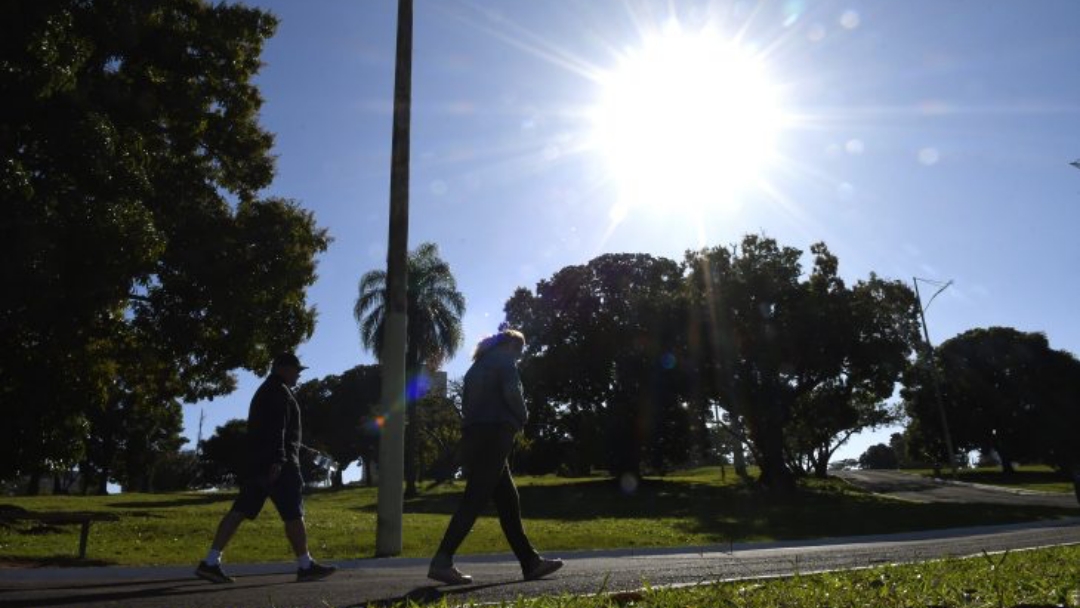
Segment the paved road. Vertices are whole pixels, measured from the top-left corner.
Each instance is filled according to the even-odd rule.
[[[918,502],[986,503],[1015,505],[1046,506],[1065,508],[1078,507],[1077,498],[1071,493],[1055,493],[954,482],[938,479],[933,479],[898,471],[873,470],[869,471],[846,471],[833,473],[854,485],[870,491],[900,499]]]
[[[192,568],[113,568],[0,570],[0,607],[124,606],[137,608],[338,606],[355,607],[406,598],[432,601],[446,596],[452,603],[512,600],[520,596],[634,590],[646,583],[656,586],[779,575],[924,560],[932,558],[1064,544],[1080,544],[1080,517],[1055,522],[996,526],[932,532],[785,543],[754,543],[668,550],[585,552],[563,555],[568,565],[548,580],[523,582],[512,556],[463,556],[458,565],[475,576],[476,584],[465,587],[437,586],[425,578],[426,559],[359,560],[341,563],[342,572],[320,583],[294,584],[291,564],[236,565],[229,570],[241,578],[235,585],[213,585],[191,578]],[[903,477],[849,476],[852,481],[907,499],[934,500],[1012,500],[1031,501],[1058,500],[1062,497],[1015,493],[983,488],[967,488],[967,499],[938,487],[943,485]]]

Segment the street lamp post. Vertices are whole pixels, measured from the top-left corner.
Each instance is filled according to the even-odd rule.
[[[931,376],[945,441],[951,471],[954,477],[957,473],[956,458],[943,402],[939,372],[935,362],[934,349],[931,343],[925,316],[925,308],[922,306],[917,277],[913,277],[913,279],[924,337],[928,361],[931,371]],[[937,296],[953,282],[950,280],[940,287],[927,304],[926,309]]]
[[[402,551],[403,474],[404,435],[406,395],[405,361],[407,320],[407,262],[409,183],[412,29],[413,0],[399,0],[398,5],[391,178],[390,182],[390,205],[386,287],[387,291],[386,316],[380,361],[382,370],[382,386],[381,401],[384,411],[379,450],[379,483],[377,511],[376,557],[396,556]]]

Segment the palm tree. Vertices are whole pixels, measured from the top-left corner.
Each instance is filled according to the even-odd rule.
[[[440,258],[437,245],[427,241],[410,253],[408,261],[406,372],[409,386],[413,387],[425,368],[435,370],[444,362],[455,355],[462,342],[461,319],[465,310],[465,297],[457,290],[456,281],[448,264]],[[383,328],[387,313],[386,271],[374,270],[364,274],[359,281],[359,293],[354,308],[354,315],[358,323],[362,345],[377,356],[382,352]],[[410,389],[407,393],[407,422],[405,438],[405,459],[406,497],[416,496],[416,459],[418,426],[415,422],[417,393]]]

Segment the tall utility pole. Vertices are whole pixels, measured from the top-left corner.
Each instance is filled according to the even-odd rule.
[[[407,261],[409,188],[411,75],[413,0],[398,0],[396,56],[388,250],[387,257],[387,310],[381,355],[383,424],[381,428],[376,543],[376,557],[398,556],[402,549],[403,476],[404,434],[406,393],[405,361],[407,321]]]
[[[925,342],[926,352],[937,403],[951,471],[954,477],[957,475],[956,457],[948,424],[943,402],[939,372],[935,361],[934,350],[929,335],[925,317],[925,309],[922,305],[918,284],[919,280],[916,276],[913,279]],[[953,282],[950,280],[940,287],[927,304],[927,308],[937,296]]]

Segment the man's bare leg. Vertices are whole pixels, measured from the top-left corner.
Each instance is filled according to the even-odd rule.
[[[218,527],[214,538],[211,547],[218,551],[223,551],[226,546],[245,519],[244,515],[236,511],[229,511],[222,519]]]
[[[293,549],[295,556],[298,558],[308,554],[308,548],[305,522],[303,518],[297,519],[285,522],[285,529],[286,535]]]

